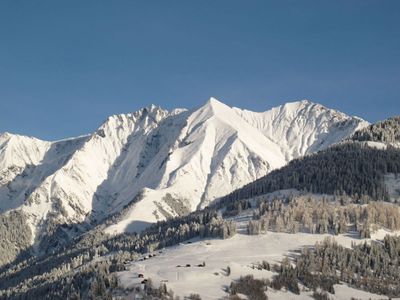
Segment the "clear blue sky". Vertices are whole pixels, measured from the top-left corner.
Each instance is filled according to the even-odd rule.
[[[325,1],[265,1],[206,0],[114,1],[74,1],[0,0],[0,130],[30,135],[52,140],[91,132],[110,114],[131,112],[153,103],[168,109],[176,107],[192,108],[201,105],[212,95],[227,104],[259,111],[290,101],[306,98],[373,122],[400,113],[400,1],[363,0]]]

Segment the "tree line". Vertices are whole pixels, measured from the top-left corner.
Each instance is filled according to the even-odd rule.
[[[400,143],[400,116],[395,116],[397,117],[392,117],[380,122],[373,124],[354,133],[350,139],[354,141],[371,141],[387,143],[391,144]]]
[[[385,184],[384,175],[388,173],[400,174],[400,149],[390,148],[382,150],[353,142],[346,142],[308,156],[291,161],[288,165],[269,174],[221,198],[215,207],[223,207],[234,201],[252,198],[279,190],[292,189],[314,193],[336,195],[347,195],[359,203],[368,199],[389,201],[390,197]]]
[[[400,287],[398,283],[400,279],[400,237],[386,235],[382,241],[376,241],[366,242],[347,248],[340,245],[332,238],[326,238],[323,242],[318,242],[312,247],[304,247],[300,255],[291,260],[284,258],[281,263],[271,266],[265,262],[261,263],[258,267],[276,273],[271,280],[261,279],[256,279],[251,275],[243,276],[232,282],[229,289],[230,299],[241,299],[235,295],[239,293],[247,295],[251,299],[267,300],[265,292],[270,288],[277,290],[285,289],[295,294],[300,294],[300,284],[312,291],[315,299],[329,299],[328,293],[335,294],[334,285],[343,282],[354,288],[390,297],[400,297]]]
[[[305,232],[316,234],[330,233],[336,235],[351,232],[358,232],[361,238],[369,238],[372,232],[378,229],[383,228],[393,231],[400,230],[400,209],[397,205],[385,202],[371,202],[365,205],[351,203],[351,198],[345,197],[339,197],[339,199],[325,197],[318,197],[314,195],[302,195],[292,197],[287,200],[277,199],[270,201],[260,199],[253,209],[253,220],[249,220],[248,229],[248,234],[258,234],[268,231],[286,232],[290,233]],[[238,206],[243,207],[249,207],[245,200],[237,202]],[[229,215],[236,213],[241,209],[229,212]]]

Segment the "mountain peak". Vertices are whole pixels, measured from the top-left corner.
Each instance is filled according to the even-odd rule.
[[[212,97],[202,106],[184,113],[182,109],[167,111],[153,104],[131,113],[111,116],[90,136],[64,142],[52,143],[7,133],[0,134],[0,171],[4,171],[0,183],[0,194],[5,200],[0,202],[0,213],[10,209],[19,209],[28,215],[26,221],[32,230],[34,247],[39,246],[40,239],[45,236],[52,225],[93,222],[120,212],[122,219],[106,229],[108,233],[141,230],[138,224],[156,222],[194,210],[233,190],[257,179],[294,158],[318,151],[351,136],[362,121],[346,122],[352,118],[346,116],[338,117],[338,113],[306,100],[289,103],[261,113],[233,108]],[[140,193],[146,187],[146,193]]]
[[[213,97],[210,97],[208,101],[205,103],[204,107],[218,108],[219,107],[228,107],[227,105],[217,99]]]
[[[286,104],[281,105],[281,107],[294,107],[299,108],[303,107],[318,106],[323,106],[321,105],[313,102],[307,99],[303,99],[303,100],[294,101],[285,103]]]
[[[284,104],[273,108],[269,111],[285,111],[290,114],[294,117],[300,115],[318,115],[322,113],[326,114],[332,117],[334,116],[341,119],[352,118],[341,112],[335,109],[329,108],[321,104],[311,101],[307,99],[303,99],[298,101],[290,102]]]
[[[151,104],[142,109],[142,111],[153,112],[157,111],[161,111],[163,110],[160,106],[153,104]]]
[[[219,104],[223,104],[223,103],[214,97],[210,97],[208,101],[207,100],[207,104],[212,104],[210,105]]]
[[[230,109],[232,108],[217,99],[213,97],[210,97],[208,101],[203,105],[201,109],[206,110],[211,110],[214,114],[221,111],[222,110]]]
[[[8,132],[3,132],[1,133],[0,134],[0,138],[8,138],[13,134],[11,134]]]
[[[301,99],[303,100],[296,101],[293,103],[297,103],[305,105],[316,104],[311,101],[307,99]]]
[[[29,140],[41,142],[47,142],[47,141],[36,138],[36,137],[24,135],[7,132],[2,132],[4,133],[0,133],[0,139],[11,141],[20,141]]]

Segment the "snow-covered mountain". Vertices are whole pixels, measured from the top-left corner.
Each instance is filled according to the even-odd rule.
[[[339,141],[353,134],[355,130],[363,128],[368,124],[360,118],[354,117],[350,117],[345,114],[335,110],[327,108],[319,104],[313,103],[307,100],[289,103],[276,107],[264,112],[258,113],[246,110],[236,109],[234,110],[253,126],[260,130],[263,134],[267,136],[279,146],[287,161],[304,155],[322,150]]]
[[[139,230],[149,223],[173,216],[181,215],[207,205],[213,200],[265,175],[272,170],[284,165],[293,158],[323,149],[350,136],[358,129],[365,127],[369,124],[358,117],[350,117],[344,114],[307,101],[292,102],[260,113],[230,107],[212,98],[200,108],[191,110],[177,109],[170,112],[155,106],[144,108],[134,113],[111,116],[93,134],[55,142],[47,142],[32,138],[5,133],[0,136],[0,212],[5,213],[11,210],[21,210],[27,216],[26,220],[32,231],[32,243],[38,242],[43,235],[51,233],[58,224],[83,223],[95,223],[125,208],[117,223],[109,226],[106,231],[110,233]]]

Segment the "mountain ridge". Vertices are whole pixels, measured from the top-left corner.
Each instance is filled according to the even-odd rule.
[[[12,148],[0,139],[0,164],[1,168],[0,201],[0,211],[21,210],[27,216],[26,221],[32,231],[32,244],[39,244],[43,236],[50,234],[61,224],[96,224],[131,203],[131,208],[119,222],[108,227],[105,232],[116,234],[126,231],[140,231],[147,224],[189,212],[205,206],[220,197],[281,167],[294,158],[323,149],[348,137],[354,132],[369,123],[357,117],[352,117],[307,101],[293,102],[259,113],[232,108],[211,97],[203,106],[189,110],[177,109],[169,111],[152,104],[133,113],[109,116],[93,134],[53,142],[49,142],[23,136],[16,139],[18,143]],[[6,159],[1,165],[1,157],[8,157],[9,150],[22,151],[21,155]],[[141,192],[144,196],[132,202]]]

